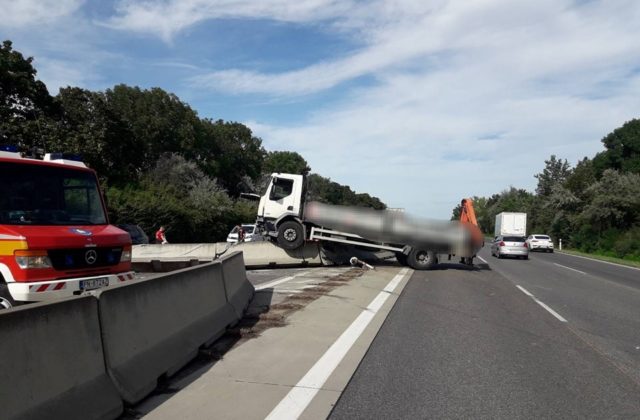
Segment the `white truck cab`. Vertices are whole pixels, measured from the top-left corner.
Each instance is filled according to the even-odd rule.
[[[258,211],[258,215],[267,221],[276,221],[288,215],[300,217],[303,205],[303,189],[304,179],[302,175],[284,174],[275,173],[271,175],[271,180],[264,195],[260,199]]]
[[[295,249],[301,246],[305,238],[305,231],[302,218],[303,218],[304,200],[306,193],[304,176],[300,175],[279,173],[273,173],[265,192],[259,201],[257,223],[268,234],[277,238],[278,244],[285,249]]]

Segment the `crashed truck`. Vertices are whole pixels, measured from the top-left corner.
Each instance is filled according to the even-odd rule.
[[[263,195],[245,194],[259,200],[258,213],[256,223],[261,233],[286,250],[295,250],[304,246],[306,241],[321,241],[323,249],[335,249],[341,246],[393,252],[399,263],[417,270],[428,270],[443,260],[459,259],[462,264],[472,265],[477,252],[483,244],[483,237],[478,227],[471,199],[462,199],[460,221],[439,221],[415,219],[397,211],[387,211],[332,205],[315,202],[307,202],[307,184],[304,175],[273,173]]]

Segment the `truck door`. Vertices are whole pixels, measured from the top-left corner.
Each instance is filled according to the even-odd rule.
[[[272,219],[277,219],[287,213],[296,213],[298,209],[296,209],[296,196],[294,193],[294,180],[285,178],[274,177],[272,183],[269,194],[269,199],[265,205],[264,214],[265,218]]]

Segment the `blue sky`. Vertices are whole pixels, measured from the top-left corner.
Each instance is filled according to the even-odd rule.
[[[625,122],[640,115],[640,2],[633,0],[583,1],[559,0],[514,1],[510,0],[369,0],[147,0],[143,1],[23,0],[0,0],[4,16],[0,23],[0,38],[13,40],[15,48],[34,57],[38,75],[54,94],[67,84],[100,91],[122,82],[147,88],[157,86],[176,94],[204,117],[244,122],[263,140],[267,150],[294,150],[305,156],[313,170],[360,191],[374,194],[393,207],[402,207],[419,216],[445,219],[463,196],[495,194],[511,185],[534,190],[535,177],[552,153],[573,162],[602,150],[600,138]]]

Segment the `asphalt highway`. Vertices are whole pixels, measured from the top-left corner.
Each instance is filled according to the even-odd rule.
[[[529,260],[500,260],[490,256],[488,246],[479,254],[488,264],[478,260],[475,270],[468,270],[454,264],[444,265],[436,270],[415,273],[398,300],[331,414],[331,418],[598,418],[640,418],[640,271],[560,254],[532,254]]]

